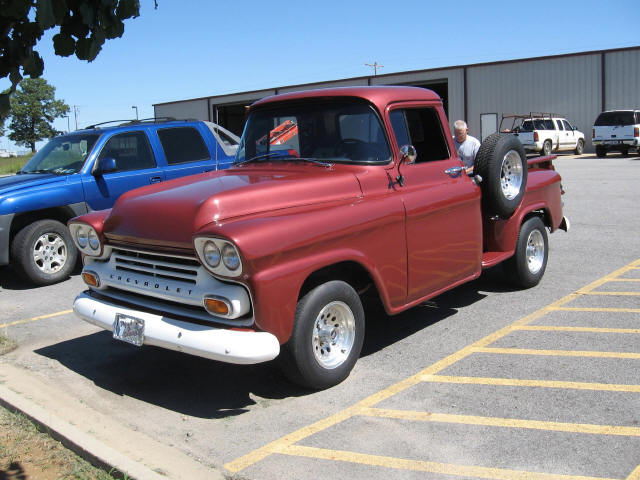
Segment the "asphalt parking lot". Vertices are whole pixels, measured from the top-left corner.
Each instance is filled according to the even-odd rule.
[[[581,157],[561,156],[554,163],[563,177],[565,212],[572,224],[571,231],[551,234],[549,262],[542,284],[527,291],[514,291],[504,284],[499,266],[488,271],[479,279],[398,316],[369,318],[363,354],[350,377],[340,385],[322,392],[308,392],[289,385],[273,363],[250,366],[227,365],[151,347],[138,348],[112,340],[111,335],[75,318],[70,311],[74,296],[84,288],[78,274],[56,287],[27,288],[7,268],[0,270],[0,330],[19,343],[16,350],[0,357],[0,397],[6,402],[23,400],[76,439],[124,466],[137,478],[214,478],[215,474],[244,479],[359,478],[487,478],[504,479],[595,478],[640,479],[640,218],[639,209],[640,157],[610,155],[603,160],[587,153]]]

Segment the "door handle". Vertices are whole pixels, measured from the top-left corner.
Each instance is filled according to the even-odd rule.
[[[464,169],[463,167],[455,166],[457,167],[452,167],[445,170],[444,173],[448,175],[453,178],[455,178],[461,175],[461,174]]]
[[[162,181],[162,178],[158,176],[153,176],[155,177],[151,177],[149,180],[151,184],[156,183],[158,183]]]

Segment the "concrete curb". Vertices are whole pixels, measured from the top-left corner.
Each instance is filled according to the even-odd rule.
[[[66,446],[91,463],[108,471],[112,470],[116,476],[118,472],[136,480],[201,479],[222,480],[226,477],[219,471],[208,467],[177,450],[154,440],[139,432],[131,430],[57,389],[27,370],[20,369],[2,362],[2,373],[0,373],[0,404],[13,411],[19,411]]]

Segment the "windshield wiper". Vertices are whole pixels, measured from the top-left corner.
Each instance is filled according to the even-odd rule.
[[[259,155],[246,159],[236,162],[234,162],[234,165],[240,165],[256,161],[262,161],[267,159],[273,156],[280,156],[282,155],[278,152],[271,152]]]
[[[291,161],[301,161],[310,162],[324,167],[329,168],[333,167],[335,165],[332,163],[323,161],[316,158],[306,157],[299,157],[291,155],[292,156],[282,157],[282,160]]]

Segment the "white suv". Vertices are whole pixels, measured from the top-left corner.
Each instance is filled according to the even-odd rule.
[[[598,157],[602,157],[606,156],[607,152],[613,150],[618,151],[624,156],[628,155],[629,149],[636,149],[640,154],[640,110],[616,110],[602,112],[596,119],[592,132],[592,141],[596,148],[596,153]]]
[[[511,130],[520,140],[526,150],[538,152],[543,155],[549,155],[553,152],[566,151],[573,151],[577,155],[583,154],[584,145],[584,134],[577,129],[577,127],[573,126],[564,118],[556,116],[552,114],[537,114],[533,113],[529,115],[513,115],[507,116],[514,118],[514,123],[520,123]]]

